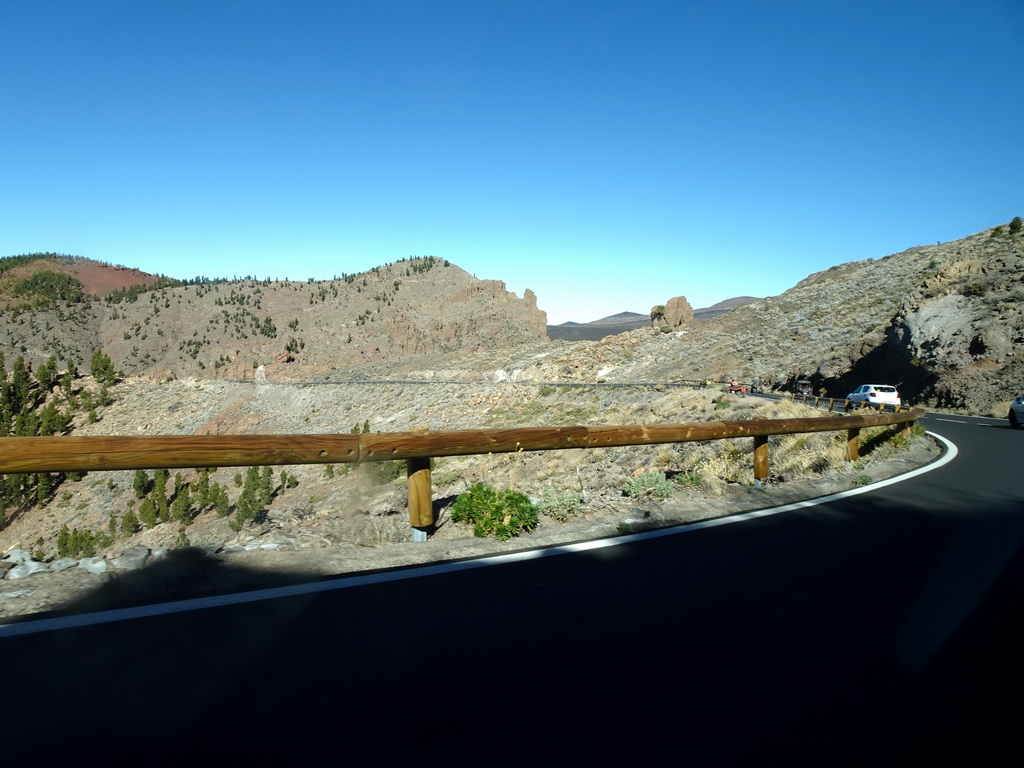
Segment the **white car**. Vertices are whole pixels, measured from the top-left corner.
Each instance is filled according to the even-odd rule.
[[[1020,429],[1024,424],[1024,394],[1020,394],[1010,405],[1008,416],[1008,420],[1011,427]]]
[[[868,384],[860,386],[847,396],[848,406],[862,405],[872,405],[877,407],[892,406],[894,410],[899,408],[901,404],[901,399],[896,387],[889,385],[879,385]]]

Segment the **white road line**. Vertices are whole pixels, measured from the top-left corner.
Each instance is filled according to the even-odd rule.
[[[941,421],[945,422],[965,424],[969,423],[969,422],[961,420],[950,419],[936,418],[935,421]]]
[[[437,563],[388,572],[342,577],[332,580],[158,604],[0,625],[0,637],[18,636],[162,615],[212,608],[397,581],[444,573],[450,573],[559,555],[603,549],[637,541],[692,532],[746,521],[819,505],[861,494],[916,477],[944,466],[956,458],[958,451],[954,444],[942,436],[929,432],[930,436],[945,444],[946,454],[930,464],[886,480],[823,497],[745,513],[646,532],[456,562]]]

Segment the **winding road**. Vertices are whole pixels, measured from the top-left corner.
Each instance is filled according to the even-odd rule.
[[[1003,764],[1014,742],[1024,670],[1024,519],[1019,466],[1024,435],[1001,420],[930,414],[921,423],[949,446],[943,463],[895,482],[790,507],[583,546],[335,579],[312,585],[83,616],[47,617],[0,625],[3,750],[45,756],[54,740],[81,745],[80,757],[143,745],[164,754],[303,759],[314,756],[389,763],[401,758],[490,765],[532,762],[727,765],[762,761],[825,765],[912,762]]]

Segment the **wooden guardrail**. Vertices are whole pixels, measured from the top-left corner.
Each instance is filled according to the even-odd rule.
[[[873,405],[869,403],[853,403],[847,398],[833,398],[822,396],[792,394],[788,396],[795,401],[817,408],[824,407],[826,403],[828,412],[834,412],[836,404],[841,404],[843,412],[849,412],[855,408],[876,410],[882,412],[893,406],[895,412],[910,410],[910,408],[905,406]]]
[[[143,437],[108,436],[0,437],[0,473],[13,473],[345,463],[403,460],[407,461],[410,524],[414,529],[433,526],[430,458],[448,456],[657,444],[738,438],[754,438],[754,477],[758,483],[768,478],[770,435],[846,430],[848,461],[858,457],[860,429],[894,424],[902,431],[925,412],[916,409],[887,413],[861,413],[843,416],[794,419],[727,421],[667,425],[538,427],[500,429],[328,435],[318,434],[280,435],[155,436]]]

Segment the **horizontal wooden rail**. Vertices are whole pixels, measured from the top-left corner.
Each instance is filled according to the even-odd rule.
[[[18,473],[345,463],[406,460],[410,481],[410,521],[413,527],[428,527],[431,507],[429,459],[433,457],[674,443],[749,437],[755,438],[755,480],[768,478],[768,435],[847,430],[848,460],[855,458],[861,428],[896,425],[904,428],[924,414],[916,409],[889,413],[860,413],[842,416],[793,419],[726,421],[667,425],[535,427],[501,429],[329,435],[317,434],[277,435],[134,436],[0,437],[0,473]]]
[[[538,427],[450,431],[425,431],[334,435],[308,434],[288,435],[120,436],[0,437],[0,473],[110,470],[344,463],[496,453],[656,444],[826,431],[889,425],[913,421],[921,415],[921,411],[905,411],[895,414],[857,414],[844,416],[796,419],[725,421],[671,425]]]

